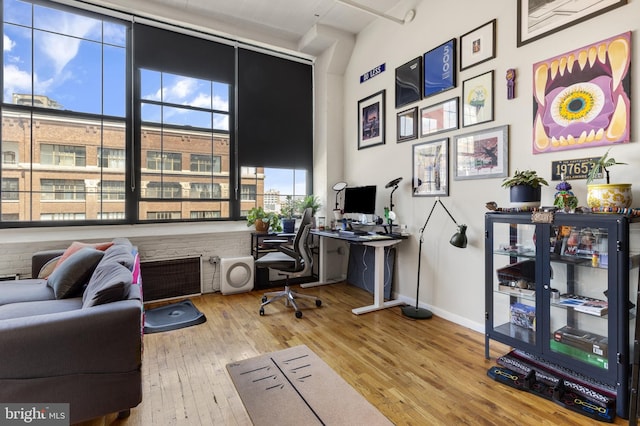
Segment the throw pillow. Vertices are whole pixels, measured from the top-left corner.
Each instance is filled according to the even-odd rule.
[[[83,296],[83,308],[89,307],[121,300],[128,296],[130,287],[132,283],[132,275],[130,270],[126,267],[118,263],[113,263],[102,263],[98,265],[89,282]]]
[[[94,248],[85,247],[69,256],[64,263],[56,268],[47,279],[47,283],[54,291],[56,299],[60,299],[70,297],[74,297],[80,293],[84,284],[86,284],[94,270],[104,254],[103,252]]]
[[[87,247],[91,247],[101,251],[104,251],[113,245],[112,241],[107,242],[91,243],[86,243],[74,241],[65,251],[60,258],[57,263],[56,267],[60,266],[69,256],[83,248]]]
[[[132,252],[132,247],[125,245],[114,244],[105,251],[105,254],[100,263],[113,262],[119,263],[124,266],[130,269],[133,267],[134,260],[134,256]]]
[[[44,264],[41,268],[38,274],[38,279],[44,279],[48,278],[55,269],[59,260],[61,256],[58,256],[53,258]]]

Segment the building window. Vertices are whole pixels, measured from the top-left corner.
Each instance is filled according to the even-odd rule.
[[[2,163],[4,164],[13,165],[17,164],[17,157],[15,152],[13,151],[3,151],[2,154]]]
[[[125,219],[125,215],[124,212],[101,212],[103,213],[99,213],[98,218],[104,220],[120,220]]]
[[[44,165],[65,166],[86,167],[86,147],[82,146],[57,145],[49,144],[41,144],[40,149],[41,157],[40,162]]]
[[[190,214],[190,218],[193,219],[212,219],[218,218],[222,217],[220,211],[191,211]]]
[[[193,172],[200,172],[211,173],[209,172],[220,173],[221,171],[221,156],[216,156],[197,154],[191,154],[191,161],[190,170]]]
[[[202,183],[190,183],[190,198],[195,199],[214,199],[221,198],[221,192],[219,184]]]
[[[148,212],[147,215],[147,219],[154,220],[180,219],[181,217],[181,213],[176,211],[166,211],[164,212]]]
[[[41,200],[85,200],[85,184],[84,180],[58,179],[41,179]]]
[[[97,155],[97,163],[98,167],[108,168],[113,169],[119,169],[124,170],[126,165],[126,154],[124,149],[104,148],[99,148]]]
[[[2,178],[1,191],[1,199],[9,201],[10,200],[19,200],[19,182],[18,178]]]
[[[84,213],[42,213],[39,218],[44,221],[69,221],[86,220],[86,214]]]
[[[257,192],[256,189],[256,185],[252,185],[244,184],[241,187],[241,200],[245,201],[249,201],[256,200],[256,196]]]
[[[99,184],[99,199],[104,200],[118,200],[120,201],[125,199],[125,183],[122,181],[101,181]]]
[[[179,171],[183,170],[181,164],[182,162],[182,154],[173,152],[169,152],[147,151],[147,168],[150,170]]]
[[[148,182],[146,189],[146,198],[156,198],[160,199],[169,198],[169,199],[182,198],[182,187],[180,183],[172,182]]]

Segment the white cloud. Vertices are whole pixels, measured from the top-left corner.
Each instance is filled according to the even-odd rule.
[[[15,46],[15,42],[12,40],[5,34],[3,38],[3,49],[5,52],[9,52],[12,51]]]
[[[31,93],[31,74],[21,70],[16,65],[5,65],[4,70],[4,83],[5,97],[14,93]]]
[[[66,66],[70,62],[75,58],[78,52],[80,44],[82,38],[96,30],[99,22],[91,19],[87,19],[81,16],[66,14],[56,16],[61,20],[55,24],[56,30],[63,34],[72,34],[77,37],[67,37],[45,32],[37,33],[39,40],[36,44],[45,56],[47,56],[54,65],[55,73],[60,73]]]
[[[213,109],[224,111],[228,111],[229,106],[228,101],[223,99],[219,96],[214,96],[213,103]]]

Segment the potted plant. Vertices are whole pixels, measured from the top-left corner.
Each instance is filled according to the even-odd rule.
[[[610,147],[602,157],[590,163],[591,167],[587,177],[587,205],[592,208],[596,209],[609,208],[627,208],[631,206],[632,202],[632,197],[631,184],[614,184],[610,183],[609,168],[615,165],[626,165],[626,163],[618,162],[613,158],[609,157]],[[595,184],[590,183],[603,174],[607,183]]]
[[[316,228],[315,214],[321,206],[321,204],[317,196],[311,194],[306,196],[306,197],[299,201],[298,205],[298,209],[302,214],[306,208],[312,208],[312,228]]]
[[[521,171],[517,170],[512,177],[508,177],[503,180],[502,186],[510,189],[510,202],[513,207],[536,207],[540,206],[541,200],[541,187],[549,184],[545,179],[537,175],[537,172],[533,170],[525,170]]]
[[[283,231],[285,233],[293,233],[295,230],[295,220],[293,217],[294,211],[295,209],[293,200],[291,195],[287,195],[285,201],[281,207],[281,211],[282,219],[281,219]]]
[[[255,225],[256,232],[261,233],[266,233],[270,230],[276,232],[280,232],[282,229],[278,215],[272,212],[267,212],[261,207],[253,207],[247,214],[247,226]]]

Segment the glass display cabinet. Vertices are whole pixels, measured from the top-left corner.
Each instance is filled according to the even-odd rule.
[[[531,213],[490,212],[485,215],[486,297],[486,324],[485,355],[488,360],[490,340],[494,340],[526,352],[592,380],[609,386],[616,395],[616,413],[622,417],[628,417],[630,367],[634,334],[639,272],[640,246],[640,218],[631,218],[621,214],[572,214],[556,213],[543,223],[533,222]]]

